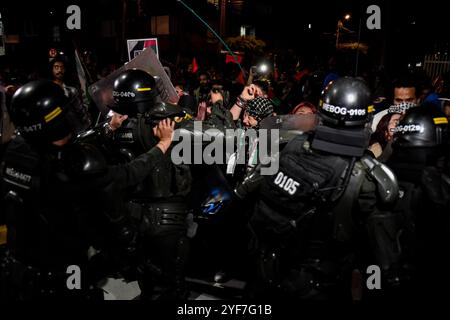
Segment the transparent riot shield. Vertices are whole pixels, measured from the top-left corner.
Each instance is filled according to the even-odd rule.
[[[298,114],[296,115],[283,115],[279,116],[269,117],[263,120],[260,125],[260,129],[265,129],[269,136],[268,138],[270,142],[270,135],[271,130],[279,130],[279,143],[282,144],[288,142],[296,136],[311,131],[315,129],[319,121],[318,115],[314,114],[310,114],[304,115]]]
[[[114,102],[112,93],[113,89],[113,83],[119,74],[126,70],[135,68],[143,70],[155,77],[157,88],[162,101],[176,104],[178,101],[178,97],[175,89],[169,77],[152,49],[149,47],[143,51],[140,55],[135,58],[128,63],[112,73],[105,78],[100,80],[89,87],[89,93],[102,114],[104,117],[109,111],[109,106],[113,105]]]

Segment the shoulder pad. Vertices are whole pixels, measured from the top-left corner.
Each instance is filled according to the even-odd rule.
[[[391,169],[382,163],[375,159],[366,155],[361,158],[361,162],[370,176],[376,181],[378,193],[380,197],[384,204],[389,205],[394,204],[398,198],[399,192],[399,188],[398,181],[395,175]]]
[[[4,155],[4,161],[0,160],[0,188],[3,181],[8,188],[13,187],[14,189],[17,187],[21,189],[28,190],[32,189],[36,184],[34,179],[39,165],[40,157],[37,153],[33,151],[29,145],[20,137],[16,137],[11,140]]]
[[[311,145],[310,145],[309,141],[309,137],[310,137],[309,133],[300,133],[298,132],[296,133],[293,132],[284,137],[280,133],[280,145],[286,144],[285,145],[283,149],[284,152],[291,152],[298,153],[303,152],[306,150],[310,150]],[[282,141],[285,140],[285,142]]]
[[[25,141],[22,137],[17,136],[11,140],[8,145],[5,151],[4,156],[4,161],[11,164],[18,165],[25,168],[33,168],[37,166],[40,158],[39,154],[34,151],[32,147],[27,143]]]
[[[82,176],[87,176],[105,173],[107,169],[107,165],[106,161],[104,157],[99,150],[92,145],[85,143],[81,143],[79,144],[75,144],[70,153],[68,159],[69,163],[68,164],[70,171],[75,177]]]

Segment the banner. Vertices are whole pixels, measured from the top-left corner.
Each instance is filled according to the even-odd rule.
[[[227,54],[226,57],[226,63],[236,63],[236,61],[232,55],[231,54]],[[243,59],[243,57],[244,56],[240,55],[235,54],[235,56],[237,60],[238,63],[241,64]]]
[[[113,85],[115,80],[119,74],[126,70],[134,68],[143,70],[155,77],[157,89],[162,101],[176,104],[179,98],[175,89],[170,79],[153,50],[149,47],[128,63],[112,73],[105,78],[100,80],[89,87],[89,92],[91,97],[96,104],[102,114],[105,115],[109,112],[109,106],[113,105],[114,101],[112,93],[113,89]]]
[[[151,47],[155,53],[158,59],[159,59],[158,41],[157,38],[148,38],[146,39],[135,39],[127,40],[127,44],[129,61],[133,60],[135,58],[145,50],[146,48]]]
[[[88,90],[87,84],[88,85],[86,74],[82,63],[78,53],[78,50],[75,50],[75,60],[77,73],[80,84],[82,95],[83,104],[87,106],[88,104],[89,106]]]

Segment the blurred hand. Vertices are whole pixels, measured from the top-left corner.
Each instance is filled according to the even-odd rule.
[[[255,85],[251,84],[251,85],[245,87],[241,94],[241,98],[242,98],[247,101],[252,100],[256,97],[256,94],[258,89]]]
[[[204,121],[206,117],[207,110],[207,106],[206,102],[201,102],[198,107],[198,110],[196,120],[199,121]]]
[[[160,142],[156,145],[163,151],[161,152],[166,153],[172,142],[174,133],[175,122],[174,122],[169,119],[163,119],[155,128],[154,126],[153,131],[154,135],[160,139]]]
[[[111,129],[114,131],[121,127],[124,121],[128,119],[128,115],[123,115],[113,112],[113,114],[110,123]]]
[[[254,86],[255,90],[254,96],[255,98],[258,97],[264,97],[264,94],[261,88],[257,86]]]

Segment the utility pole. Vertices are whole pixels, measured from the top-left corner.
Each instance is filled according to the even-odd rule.
[[[344,27],[344,25],[342,19],[339,19],[337,23],[336,40],[336,49],[338,49],[339,45],[339,43],[340,31],[343,30],[347,32],[354,32]],[[346,14],[344,18],[344,21],[346,21],[350,20],[351,16],[350,14]]]
[[[338,49],[339,43],[339,41],[340,31],[343,25],[342,21],[339,19],[337,24],[336,39],[336,49]]]
[[[355,71],[355,77],[359,76],[358,75],[359,60],[360,50],[359,45],[360,47],[361,35],[362,23],[362,19],[360,16],[359,20],[359,24],[358,35],[357,43],[358,45],[356,49],[356,54]]]

